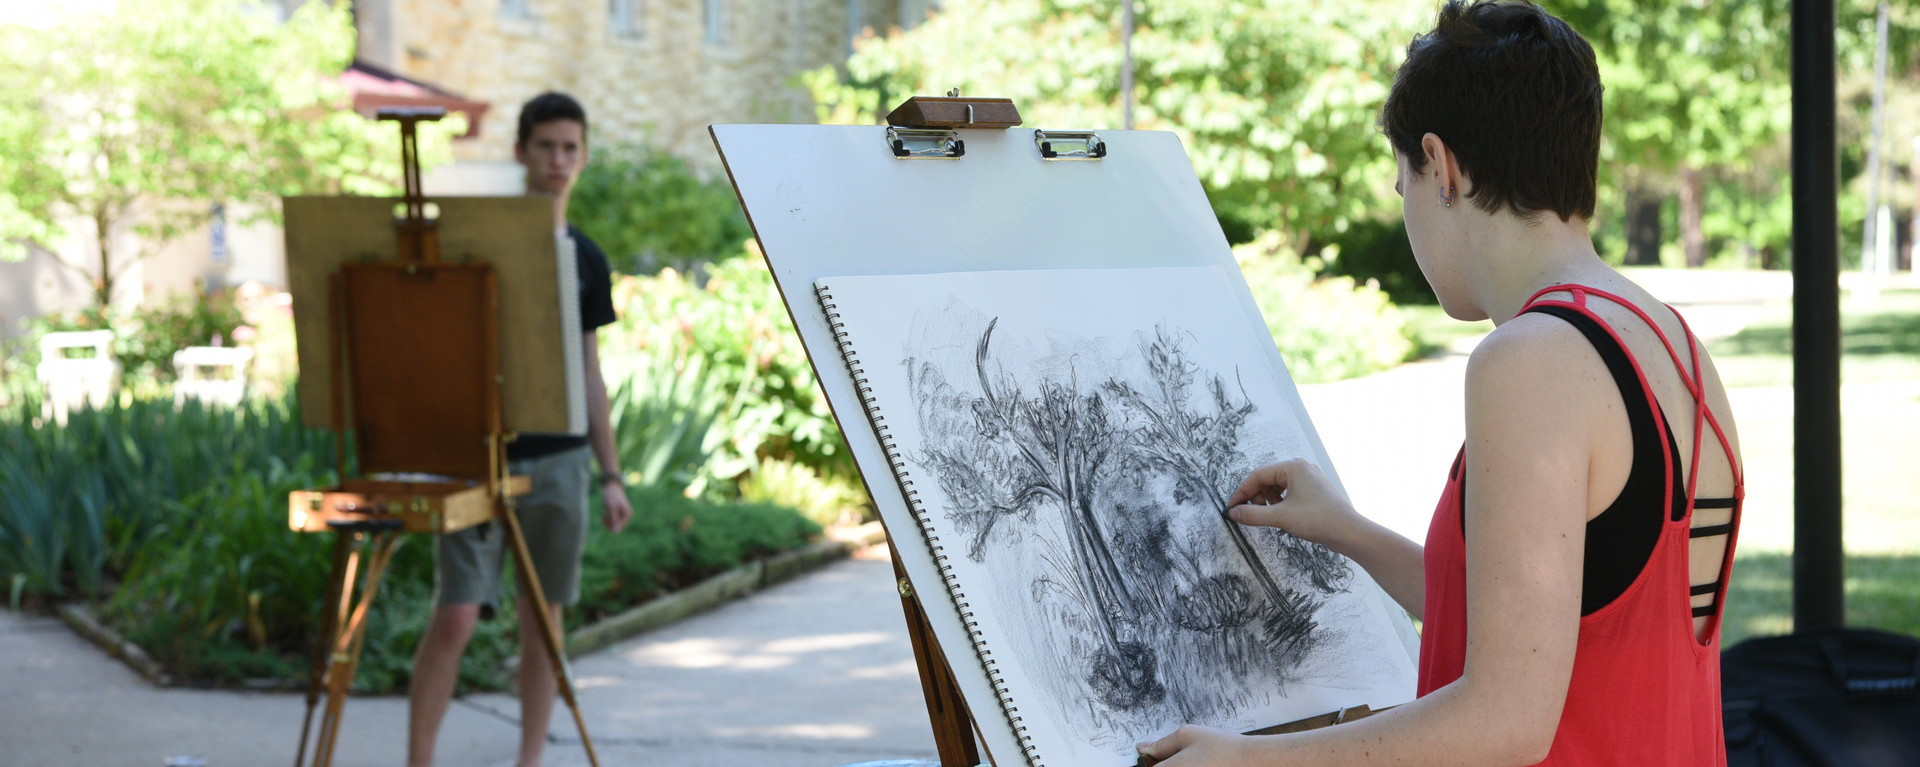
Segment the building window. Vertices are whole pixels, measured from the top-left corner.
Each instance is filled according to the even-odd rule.
[[[643,0],[609,0],[609,28],[615,37],[635,38],[642,37],[644,33],[644,11]]]
[[[532,17],[531,0],[500,0],[500,15],[509,18],[527,19]]]
[[[728,45],[732,43],[731,27],[731,0],[704,0],[704,38],[707,43],[713,45]]]

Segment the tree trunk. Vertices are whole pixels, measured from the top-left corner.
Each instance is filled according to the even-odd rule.
[[[1640,186],[1629,190],[1627,197],[1627,250],[1624,263],[1631,266],[1657,266],[1661,263],[1659,254],[1662,237],[1660,215],[1663,200],[1661,196]]]
[[[1687,167],[1682,170],[1679,194],[1681,236],[1685,254],[1686,266],[1690,268],[1699,268],[1705,265],[1706,257],[1702,227],[1704,184],[1701,172],[1697,168]]]
[[[96,303],[103,311],[110,307],[114,282],[114,275],[111,267],[113,253],[111,235],[112,223],[103,203],[100,207],[96,208],[93,218],[96,226],[98,262],[98,274],[94,281]]]

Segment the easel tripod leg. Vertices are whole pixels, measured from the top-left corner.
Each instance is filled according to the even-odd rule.
[[[305,712],[295,767],[303,767],[308,745],[313,716],[322,689],[335,632],[338,627],[335,614],[342,598],[343,587],[340,577],[344,570],[352,547],[351,533],[336,533],[329,586],[320,614],[321,620],[311,660],[307,691]]]
[[[327,702],[316,747],[314,767],[330,767],[341,721],[341,717],[355,674],[370,610],[385,569],[400,541],[399,533],[394,531],[377,531],[369,539],[366,533],[356,532],[352,534],[361,549],[370,542],[374,547],[357,600],[350,598],[361,551],[356,550],[349,554],[341,583],[341,594],[326,675]]]
[[[528,547],[512,503],[508,501],[501,506],[499,515],[516,559],[516,572],[521,591],[532,603],[548,658],[554,672],[560,694],[568,706],[580,735],[590,766],[599,767],[595,750],[576,697],[570,667],[566,661],[558,627],[536,573]]]
[[[908,583],[903,565],[896,550],[892,555],[895,575],[901,587],[902,606],[921,679],[928,713],[942,767],[975,767],[980,760],[969,711],[922,610]]]

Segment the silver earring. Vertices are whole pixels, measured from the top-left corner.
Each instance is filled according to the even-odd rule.
[[[1456,190],[1454,186],[1450,184],[1447,188],[1445,193],[1440,197],[1443,207],[1451,208],[1456,195]]]

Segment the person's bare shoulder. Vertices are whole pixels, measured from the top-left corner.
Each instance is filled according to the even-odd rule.
[[[1612,386],[1609,371],[1591,344],[1580,331],[1565,321],[1549,315],[1523,314],[1503,324],[1477,345],[1470,357],[1467,376],[1470,395],[1475,389],[1492,388],[1511,395],[1537,391],[1551,398],[1560,398],[1576,392],[1567,388],[1584,389],[1589,382]]]

